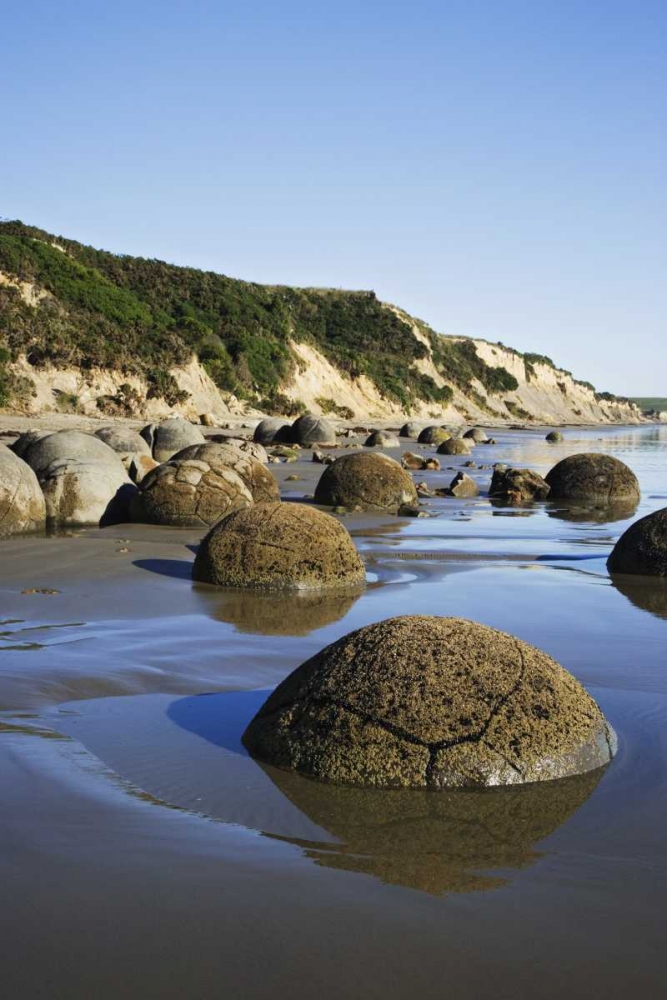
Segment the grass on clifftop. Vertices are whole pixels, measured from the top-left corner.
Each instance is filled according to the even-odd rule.
[[[197,355],[219,388],[268,407],[281,405],[280,391],[296,364],[289,348],[289,340],[310,343],[353,379],[365,374],[385,398],[398,403],[407,413],[420,399],[443,407],[454,395],[449,385],[441,387],[416,365],[430,354],[426,345],[413,334],[410,318],[383,305],[372,292],[264,286],[190,268],[98,250],[15,221],[0,224],[0,270],[15,279],[30,282],[50,293],[33,306],[26,304],[17,288],[0,285],[0,346],[5,352],[5,363],[0,354],[0,406],[13,391],[7,380],[6,361],[24,353],[31,364],[106,368],[147,377],[152,395],[162,396],[172,404],[179,401],[179,391],[168,370]],[[466,392],[476,379],[492,394],[516,390],[518,381],[503,367],[488,366],[477,354],[472,340],[441,338],[421,321],[418,327],[430,344],[434,365],[445,380]]]

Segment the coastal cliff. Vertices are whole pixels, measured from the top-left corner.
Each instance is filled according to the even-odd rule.
[[[0,409],[37,415],[52,412],[157,418],[176,412],[192,419],[206,412],[216,419],[262,413],[295,415],[306,409],[347,419],[389,420],[407,415],[446,422],[546,424],[634,423],[643,420],[641,410],[632,402],[598,391],[541,355],[523,354],[501,344],[461,337],[443,336],[399,308],[380,302],[373,292],[264,286],[159,261],[107,253],[16,222],[0,222]]]

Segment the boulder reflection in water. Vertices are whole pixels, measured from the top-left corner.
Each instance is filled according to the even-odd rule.
[[[363,590],[334,592],[319,591],[313,592],[267,592],[243,590],[227,590],[213,612],[214,619],[235,625],[240,632],[273,635],[303,636],[343,618],[362,594]]]
[[[435,895],[493,889],[508,883],[507,877],[485,874],[488,870],[527,867],[543,855],[535,846],[569,819],[593,793],[606,768],[602,768],[570,778],[524,786],[472,791],[434,792],[430,791],[358,789],[325,784],[262,764],[262,768],[286,796],[307,818],[333,835],[339,843],[325,844],[278,836],[303,848],[306,856],[321,866],[372,875],[385,883],[402,886]]]

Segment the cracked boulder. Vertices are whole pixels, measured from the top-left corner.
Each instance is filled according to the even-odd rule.
[[[232,445],[211,443],[190,446],[177,453],[172,460],[196,460],[208,463],[212,469],[232,469],[244,482],[256,503],[279,501],[280,493],[277,481],[268,469],[248,452],[244,452]]]
[[[617,542],[607,562],[607,568],[612,575],[616,573],[646,576],[667,577],[667,507],[647,515],[630,526]]]
[[[270,503],[235,512],[214,526],[201,543],[193,566],[193,579],[222,586],[279,590],[316,590],[324,588],[349,589],[362,587],[365,582],[365,567],[348,532],[337,519],[312,507],[295,503]]]
[[[228,514],[254,503],[251,491],[241,477],[233,468],[219,463],[191,458],[173,459],[160,465],[144,477],[139,485],[139,493],[133,504],[133,519],[140,522],[185,527],[209,527]]]
[[[479,490],[475,481],[468,474],[459,471],[453,479],[449,487],[449,493],[456,498],[473,498],[479,496]]]
[[[599,503],[610,504],[619,501],[638,501],[640,497],[639,484],[632,470],[622,462],[610,455],[595,453],[583,453],[567,457],[554,466],[546,476],[546,481],[551,488],[550,499],[555,500],[595,501]]]
[[[380,788],[403,787],[443,789],[532,783],[587,772],[608,763],[616,748],[615,734],[597,705],[578,681],[545,653],[506,633],[464,619],[406,615],[366,626],[338,640],[301,665],[279,685],[247,727],[242,740],[250,753],[261,761],[331,783]]]
[[[396,512],[403,504],[417,504],[417,494],[412,478],[394,459],[380,453],[363,452],[343,456],[331,464],[322,475],[315,490],[315,502],[324,506],[356,508],[386,512]]]
[[[538,474],[528,469],[509,468],[505,466],[495,466],[489,491],[489,497],[511,505],[519,505],[537,500],[544,500],[549,496],[550,490],[549,484]]]
[[[0,535],[29,531],[44,527],[46,514],[44,497],[35,473],[25,462],[6,446],[0,444]]]

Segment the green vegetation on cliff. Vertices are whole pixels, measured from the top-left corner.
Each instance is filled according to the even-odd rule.
[[[472,340],[440,337],[419,320],[419,338],[413,334],[413,319],[381,303],[373,292],[263,286],[196,269],[98,250],[17,222],[0,222],[0,271],[16,282],[28,282],[47,294],[26,301],[18,288],[0,283],[0,406],[16,391],[5,365],[23,354],[30,364],[105,368],[146,377],[151,395],[164,397],[172,404],[179,401],[179,390],[169,370],[197,356],[220,388],[269,408],[282,404],[281,389],[296,363],[288,342],[309,342],[352,379],[366,375],[385,397],[400,404],[408,412],[419,399],[442,407],[454,396],[450,385],[441,386],[417,364],[430,356],[443,380],[474,396],[475,379],[494,395],[514,391],[519,383],[505,368],[487,365],[478,355]],[[527,365],[550,359],[527,355]]]

